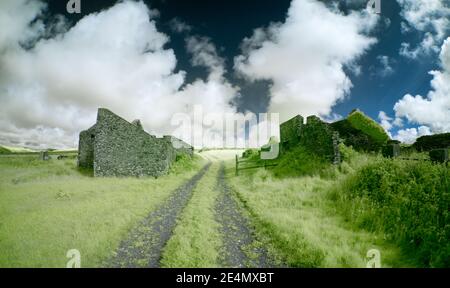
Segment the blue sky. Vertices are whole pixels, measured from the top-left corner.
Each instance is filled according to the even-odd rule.
[[[407,93],[414,95],[426,95],[431,88],[430,83],[432,76],[428,74],[428,71],[439,69],[440,64],[436,54],[423,54],[416,59],[410,59],[399,54],[402,42],[410,43],[414,46],[419,45],[422,40],[421,33],[414,31],[407,33],[401,33],[401,22],[405,20],[400,16],[401,9],[399,5],[396,1],[382,1],[381,21],[385,21],[389,19],[390,25],[383,25],[376,31],[375,35],[378,41],[361,59],[359,63],[362,67],[361,76],[350,76],[354,85],[352,89],[348,100],[336,105],[333,110],[341,115],[345,115],[353,108],[359,108],[374,119],[378,119],[378,115],[379,111],[384,111],[394,118],[394,113],[393,108],[395,103]],[[387,75],[383,75],[380,71],[383,67],[379,60],[378,56],[385,56],[389,57],[389,63],[392,68],[392,72]],[[415,125],[410,123],[405,123],[407,127]]]
[[[278,112],[282,120],[298,114],[316,114],[329,120],[345,117],[353,108],[358,108],[382,124],[392,137],[409,143],[421,135],[450,131],[450,29],[450,0],[381,0],[381,13],[377,15],[366,9],[366,0],[319,1],[315,0],[177,1],[173,0],[117,1],[113,0],[81,1],[81,14],[68,14],[65,1],[53,0],[32,2],[5,0],[0,5],[0,22],[10,28],[0,32],[0,97],[2,104],[0,122],[0,144],[36,147],[72,147],[76,145],[79,131],[88,127],[95,121],[97,107],[107,107],[129,120],[140,118],[147,130],[157,133],[170,133],[167,125],[174,114],[180,112],[191,113],[195,104],[204,106],[204,110],[217,113]]]

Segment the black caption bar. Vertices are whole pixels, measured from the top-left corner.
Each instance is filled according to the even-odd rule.
[[[171,269],[150,268],[146,269],[83,269],[0,269],[0,277],[5,281],[9,276],[15,284],[32,279],[34,284],[41,282],[47,284],[53,284],[60,287],[69,284],[79,287],[98,285],[104,286],[110,283],[115,286],[123,284],[130,288],[135,283],[141,287],[308,287],[315,287],[321,284],[343,284],[350,286],[364,287],[368,284],[372,285],[382,285],[398,283],[404,285],[426,279],[427,283],[448,279],[448,272],[444,269],[299,269],[289,268],[239,269],[235,268],[227,269],[218,268],[214,269],[183,269],[179,268]],[[312,286],[307,283],[315,283]]]

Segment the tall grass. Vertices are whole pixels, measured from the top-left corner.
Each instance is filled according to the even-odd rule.
[[[346,179],[332,191],[332,198],[338,202],[339,211],[359,227],[371,231],[377,231],[383,233],[386,238],[394,241],[419,262],[423,267],[450,267],[450,170],[444,165],[440,165],[419,161],[415,162],[398,160],[382,159],[377,160],[363,167]]]
[[[273,248],[274,253],[283,259],[288,266],[313,267],[360,267],[364,266],[364,254],[370,247],[379,249],[382,254],[383,267],[415,266],[424,267],[450,267],[450,169],[443,164],[436,164],[426,161],[409,161],[397,159],[386,159],[375,153],[360,153],[341,144],[342,164],[337,167],[326,165],[300,148],[280,160],[282,164],[271,171],[261,169],[243,173],[238,177],[229,177],[238,198],[242,201],[250,212],[260,234],[266,237],[266,243]]]
[[[279,159],[277,159],[278,164],[273,170],[274,175],[279,178],[294,177],[309,175],[309,176],[314,175],[326,169],[330,166],[328,161],[314,153],[312,153],[306,149],[301,146],[298,146],[284,153],[283,153]]]
[[[309,176],[278,178],[269,171],[262,169],[244,172],[238,177],[233,176],[232,165],[230,161],[227,172],[228,179],[235,192],[236,196],[249,212],[261,240],[269,248],[269,252],[280,262],[290,267],[365,267],[367,260],[365,256],[369,249],[376,248],[383,252],[382,266],[387,267],[408,266],[401,257],[401,251],[383,240],[382,235],[378,233],[361,230],[345,220],[337,211],[334,200],[328,197],[329,191],[347,175],[354,173],[350,167],[342,171],[337,171],[335,177],[321,177],[319,173]],[[371,158],[364,155],[361,160],[365,161]]]

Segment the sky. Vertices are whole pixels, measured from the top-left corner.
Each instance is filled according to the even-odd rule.
[[[381,124],[392,138],[411,144],[419,136],[450,131],[450,0],[380,0],[381,10],[379,14],[367,7],[368,0],[342,0],[338,1],[300,0],[186,1],[164,0],[146,1],[80,0],[81,13],[68,14],[65,0],[1,0],[0,6],[0,144],[36,148],[65,148],[77,146],[79,132],[95,124],[97,107],[105,107],[128,120],[141,119],[145,130],[157,135],[174,134],[174,115],[194,115],[199,108],[205,113],[246,117],[252,113],[279,113],[280,122],[297,115],[317,115],[328,122],[343,118],[353,109],[358,108]],[[192,127],[207,127],[202,136],[213,142],[222,140],[219,134],[224,123],[202,120],[192,123]],[[247,138],[264,123],[249,124]]]

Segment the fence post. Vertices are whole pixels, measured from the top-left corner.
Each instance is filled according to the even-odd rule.
[[[235,170],[235,175],[238,176],[238,162],[239,164],[238,160],[238,156],[236,153],[235,158],[235,163],[236,161]]]

